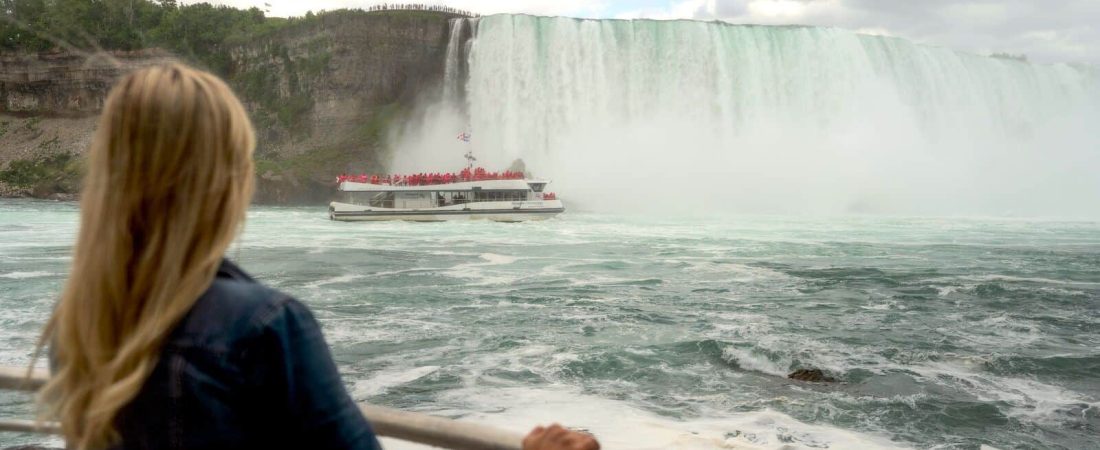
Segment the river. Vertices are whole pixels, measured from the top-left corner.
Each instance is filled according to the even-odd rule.
[[[245,231],[228,255],[265,283],[295,295],[316,312],[354,399],[495,425],[521,432],[537,422],[559,421],[596,432],[607,448],[891,448],[1084,448],[1095,445],[1100,420],[1100,223],[1045,220],[860,216],[809,217],[716,215],[689,217],[573,213],[538,223],[344,223],[326,221],[323,208],[253,207]],[[25,365],[51,306],[63,283],[78,219],[76,204],[0,199],[0,365]],[[797,383],[784,377],[790,370],[815,366],[843,381],[832,384]],[[0,417],[29,416],[29,395],[0,393]],[[39,441],[33,436],[3,434],[0,446]]]

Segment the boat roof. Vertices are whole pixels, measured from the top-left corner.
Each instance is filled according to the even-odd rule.
[[[405,186],[401,185],[379,184],[364,183],[349,181],[341,182],[339,186],[340,191],[394,192],[407,191],[457,191],[486,190],[530,190],[529,183],[549,183],[549,180],[522,179],[520,180],[488,180],[461,182],[445,184]]]

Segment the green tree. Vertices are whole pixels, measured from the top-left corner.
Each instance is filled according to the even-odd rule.
[[[42,29],[47,12],[47,5],[46,0],[1,0],[0,5],[2,9],[3,19],[0,23],[0,47],[7,50],[22,50],[39,51],[50,47],[49,42],[37,35],[38,30]]]

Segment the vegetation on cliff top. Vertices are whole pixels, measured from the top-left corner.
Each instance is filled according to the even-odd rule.
[[[267,36],[288,25],[317,21],[324,13],[289,18],[269,17],[259,8],[240,9],[207,3],[181,4],[176,0],[0,0],[0,49],[7,51],[37,52],[56,49],[113,50],[133,50],[154,47],[167,49],[184,58],[198,63],[224,76],[230,67],[227,47]],[[469,12],[441,6],[417,4],[386,4],[371,7],[370,11],[398,10],[415,12],[431,11],[470,16]]]
[[[384,104],[365,112],[364,123],[341,143],[328,143],[307,152],[283,156],[263,150],[273,143],[309,140],[317,81],[328,69],[331,59],[332,39],[323,34],[311,35],[309,30],[334,21],[339,23],[365,15],[384,17],[391,24],[456,15],[472,15],[467,12],[439,6],[414,4],[390,4],[371,7],[369,11],[337,10],[291,18],[269,17],[259,8],[240,9],[206,3],[184,4],[176,0],[0,0],[0,51],[8,53],[124,51],[161,48],[225,78],[249,106],[250,113],[264,141],[256,156],[260,174],[292,180],[318,180],[321,174],[354,162],[371,166],[379,163],[378,149],[391,122],[408,105]],[[34,158],[12,161],[0,171],[0,183],[33,193],[75,192],[80,186],[58,180],[78,180],[81,160],[76,149],[42,147]],[[254,53],[242,63],[240,51],[243,47]],[[299,38],[309,36],[304,43]]]
[[[269,18],[256,7],[245,10],[202,3],[182,5],[173,0],[1,0],[4,21],[0,23],[0,50],[33,52],[57,49],[78,50],[133,50],[154,47],[167,49],[184,58],[200,64],[222,75],[227,74],[229,57],[225,49],[231,40],[243,41],[270,32],[298,19]]]

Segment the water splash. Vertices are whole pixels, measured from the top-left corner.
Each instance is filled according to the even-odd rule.
[[[452,138],[456,127],[472,129],[474,149],[489,166],[501,166],[521,157],[538,173],[553,178],[573,207],[626,210],[710,210],[813,213],[882,212],[896,213],[1100,216],[1100,180],[1090,174],[1100,165],[1100,135],[1090,130],[1100,116],[1100,75],[1094,67],[1064,64],[1044,65],[974,55],[888,37],[862,35],[836,28],[749,26],[693,21],[583,20],[498,14],[475,21],[455,20],[447,71],[449,79],[466,70],[464,89],[449,87],[433,118],[404,133],[417,141],[400,140],[395,166],[424,166],[466,149]]]

